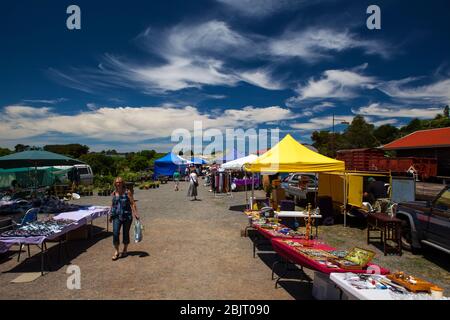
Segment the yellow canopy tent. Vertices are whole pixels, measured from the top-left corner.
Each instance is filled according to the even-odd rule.
[[[298,142],[288,133],[278,144],[252,162],[244,164],[244,170],[254,173],[256,172],[265,173],[273,173],[286,172],[290,173],[297,172],[314,172],[312,173],[324,172],[345,171],[345,163],[322,155],[309,149]],[[252,203],[254,198],[254,189],[252,186],[252,195],[250,203],[250,206],[253,207]]]
[[[311,150],[298,142],[288,133],[278,144],[252,162],[244,165],[244,170],[252,172],[263,172],[267,173],[288,172],[320,172],[343,171],[345,170],[345,163],[325,156]]]

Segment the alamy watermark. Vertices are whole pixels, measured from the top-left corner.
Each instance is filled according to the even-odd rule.
[[[71,275],[67,278],[66,285],[69,290],[80,290],[81,288],[81,270],[79,266],[77,265],[69,265],[66,270],[66,274],[70,274]]]
[[[381,28],[381,10],[379,6],[377,5],[371,5],[367,7],[366,13],[371,15],[366,19],[366,25],[369,30],[380,30]]]

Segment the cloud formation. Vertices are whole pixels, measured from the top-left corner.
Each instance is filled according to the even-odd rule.
[[[386,105],[379,103],[373,103],[369,105],[362,107],[358,109],[352,109],[352,112],[356,114],[363,115],[382,117],[414,118],[427,119],[434,118],[437,114],[442,112],[442,108],[429,107],[427,108],[416,108],[408,106],[392,106]]]
[[[308,122],[300,123],[295,123],[291,124],[291,128],[297,129],[301,129],[307,131],[319,130],[324,129],[331,128],[333,125],[333,116],[324,116],[322,117],[309,118]],[[345,121],[351,123],[355,115],[335,115],[335,126],[339,125],[341,122]],[[370,121],[370,118],[366,118],[366,120]]]
[[[417,77],[411,77],[400,80],[388,81],[377,87],[386,94],[393,98],[413,102],[443,103],[448,104],[450,103],[450,79],[446,78],[437,80],[430,84],[420,85],[411,85],[415,82],[422,79]]]
[[[246,16],[255,17],[264,17],[285,10],[300,6],[308,2],[304,0],[215,0],[220,3],[224,4]]]
[[[49,74],[63,85],[88,93],[94,93],[99,89],[106,89],[116,87],[136,88],[147,94],[164,94],[192,88],[200,89],[206,86],[217,86],[234,87],[243,82],[269,90],[277,90],[289,88],[291,83],[285,81],[287,76],[277,74],[279,65],[291,59],[298,59],[310,65],[324,59],[331,59],[335,54],[348,50],[358,48],[369,54],[387,55],[386,44],[375,40],[362,40],[347,30],[336,30],[329,28],[312,27],[305,30],[289,30],[277,36],[267,36],[234,30],[228,23],[218,20],[210,20],[205,22],[189,23],[182,23],[166,29],[155,29],[149,28],[136,37],[135,42],[148,53],[148,59],[133,60],[129,57],[123,57],[106,53],[97,68],[73,68],[66,71],[50,69]],[[331,82],[337,76],[332,73],[340,70],[329,70],[325,77],[329,77]],[[318,86],[326,84],[322,81]]]
[[[48,107],[8,106],[3,109],[0,119],[3,124],[0,128],[0,135],[3,140],[17,140],[44,135],[61,135],[61,142],[64,142],[64,135],[87,137],[101,141],[118,141],[132,143],[136,143],[150,139],[170,137],[173,131],[178,128],[193,129],[194,121],[201,121],[204,129],[214,128],[221,129],[227,128],[252,127],[269,122],[285,120],[295,117],[290,110],[278,106],[260,107],[247,106],[241,109],[228,109],[215,116],[199,111],[196,107],[188,106],[182,108],[153,106],[149,107],[121,107],[117,108],[105,107],[100,107],[96,109],[71,115],[63,115]]]
[[[361,70],[365,69],[368,65],[364,65],[350,70],[325,70],[319,79],[314,78],[310,78],[305,85],[300,85],[296,90],[298,96],[289,99],[289,103],[293,104],[298,103],[304,100],[313,99],[348,99],[356,97],[360,89],[374,89],[377,79],[373,77],[362,74]]]

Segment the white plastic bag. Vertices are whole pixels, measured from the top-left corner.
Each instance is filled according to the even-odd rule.
[[[143,237],[143,233],[144,227],[140,220],[135,220],[134,228],[135,238],[135,243],[141,242]]]

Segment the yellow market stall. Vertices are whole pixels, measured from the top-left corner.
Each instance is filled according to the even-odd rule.
[[[275,146],[252,162],[244,164],[244,170],[254,173],[257,172],[263,174],[283,173],[304,172],[314,173],[325,172],[341,172],[345,170],[345,166],[344,162],[330,158],[313,151],[296,141],[292,136],[288,134]],[[254,198],[254,194],[252,189],[252,198]]]
[[[348,206],[359,209],[364,210],[363,199],[364,188],[367,183],[367,178],[372,177],[387,181],[392,186],[392,175],[388,172],[374,172],[352,171],[343,171],[341,172],[337,172],[319,173],[319,183],[318,196],[328,196],[332,198],[334,204],[340,206],[344,215],[344,226],[346,225],[347,207]],[[389,192],[389,197],[391,196]]]
[[[281,172],[285,173],[298,172],[311,172],[313,173],[322,172],[345,171],[345,166],[344,162],[327,157],[311,150],[298,142],[288,133],[278,144],[252,162],[244,165],[245,170],[252,172],[269,173],[276,173]]]

